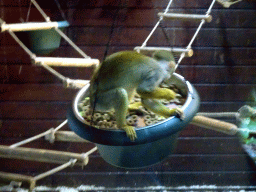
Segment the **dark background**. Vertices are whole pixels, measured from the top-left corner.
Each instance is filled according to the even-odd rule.
[[[213,185],[220,189],[226,189],[230,186],[243,189],[256,188],[255,165],[241,147],[238,138],[189,125],[184,129],[180,135],[176,152],[163,162],[149,168],[129,170],[114,167],[106,163],[97,152],[91,155],[90,162],[83,170],[79,167],[70,168],[39,181],[37,185],[45,185],[54,187],[63,185],[74,187],[81,185],[92,185],[105,187],[105,190],[114,190],[120,187],[124,190],[150,190],[150,186],[166,186],[161,189],[172,189],[172,187],[201,185],[206,189]],[[193,84],[199,92],[201,99],[200,111],[213,112],[229,111],[235,112],[245,104],[254,105],[252,91],[255,87],[256,63],[256,30],[255,9],[256,3],[252,1],[243,1],[225,9],[216,2],[212,11],[213,21],[204,25],[193,45],[194,55],[190,58],[184,58],[177,71]],[[40,67],[32,65],[29,57],[7,33],[0,33],[0,117],[2,124],[0,131],[0,144],[9,145],[40,133],[58,125],[66,119],[66,109],[78,91],[64,88],[59,80],[44,69]],[[65,32],[83,51],[93,58],[97,58],[101,60],[107,55],[120,50],[130,50],[142,44],[157,21],[157,13],[162,11],[168,5],[168,0],[125,0],[115,1],[99,0],[95,1],[73,0],[59,1],[62,12],[53,0],[38,0],[39,4],[53,21],[66,19],[70,25]],[[175,21],[168,21],[161,23],[170,39],[168,43],[159,27],[148,43],[149,46],[161,46],[186,47],[193,35],[199,23]],[[33,175],[39,174],[57,166],[53,164],[42,163],[11,159],[0,158],[0,171]],[[26,20],[29,4],[29,0],[0,0],[0,16],[8,23],[18,23]],[[56,142],[53,145],[42,139],[24,146],[27,147],[49,149],[81,153],[93,148],[93,144],[84,143]],[[208,0],[174,0],[170,12],[195,13],[205,13],[212,1]],[[90,79],[93,68],[54,67],[57,71],[67,77],[75,79]],[[63,40],[59,49],[53,52],[50,56],[71,57],[79,57],[75,50]],[[44,21],[37,10],[32,6],[28,21]],[[228,121],[235,123],[234,118]],[[69,130],[67,126],[63,130]]]

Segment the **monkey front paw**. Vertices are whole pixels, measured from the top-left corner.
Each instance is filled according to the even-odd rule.
[[[131,141],[136,141],[134,140],[138,137],[137,136],[136,132],[133,126],[130,126],[126,125],[122,128],[126,133],[127,137],[129,137]]]
[[[184,112],[181,108],[175,108],[175,110],[174,115],[178,117],[182,120],[184,120],[185,117]]]
[[[136,103],[129,104],[128,109],[129,110],[139,110],[142,105],[142,103],[140,102],[134,102]]]

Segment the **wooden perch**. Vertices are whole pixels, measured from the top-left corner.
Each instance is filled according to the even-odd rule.
[[[0,178],[5,180],[9,180],[18,182],[22,181],[21,182],[25,181],[29,183],[30,185],[29,190],[30,188],[30,192],[31,191],[35,188],[37,180],[38,180],[42,179],[46,177],[62,170],[68,167],[73,166],[76,162],[78,160],[74,159],[71,159],[70,161],[53,169],[41,174],[34,177],[29,176],[25,175],[9,173],[4,172],[0,172]]]
[[[90,142],[80,137],[73,132],[71,131],[56,131],[55,134],[55,141],[73,142]],[[45,137],[46,140],[50,140],[50,139],[47,134]]]
[[[192,120],[191,124],[197,125],[197,126],[209,129],[231,135],[235,135],[239,130],[237,126],[234,124],[218,120],[207,117],[196,115],[198,116],[194,116],[194,118]]]
[[[140,47],[138,46],[134,48],[135,50],[142,51],[150,52],[155,51],[159,51],[163,50],[172,52],[177,53],[185,53],[186,58],[187,57],[191,57],[193,54],[193,50],[191,49],[175,48],[158,47]]]
[[[9,173],[0,171],[0,178],[6,179],[9,180],[24,181],[29,181],[33,180],[33,177],[19,174]]]
[[[51,57],[37,57],[32,60],[34,64],[38,64],[40,65],[42,63],[51,66],[63,66],[68,67],[66,66],[73,67],[90,67],[94,65],[99,65],[99,63],[100,63],[98,59],[84,58],[69,58]]]
[[[90,80],[86,80],[74,79],[76,80],[67,78],[66,79],[63,83],[64,87],[68,88],[79,89],[80,89],[86,85],[90,83]]]
[[[0,145],[0,156],[6,158],[13,158],[27,160],[37,161],[42,162],[55,163],[62,164],[67,162],[71,159],[77,159],[77,161],[76,165],[87,165],[89,159],[87,155],[75,153],[60,151],[48,150],[42,149],[38,149],[21,147],[11,148],[8,146]]]
[[[170,13],[164,13],[160,12],[159,14],[158,12],[158,16],[162,16],[165,19],[173,19],[190,20],[194,20],[196,21],[204,19],[206,22],[210,22],[212,21],[212,17],[211,15],[207,15],[191,14],[186,14]]]

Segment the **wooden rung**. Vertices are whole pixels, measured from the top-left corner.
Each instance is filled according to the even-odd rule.
[[[193,50],[191,49],[175,48],[158,47],[138,47],[140,46],[136,47],[133,49],[140,51],[144,51],[148,52],[159,51],[163,50],[172,52],[177,53],[185,53],[186,58],[187,57],[191,57],[193,54]]]
[[[59,27],[59,26],[58,22],[28,22],[26,23],[9,24],[3,23],[1,26],[1,32],[3,32],[9,30],[14,31],[12,32],[23,31],[42,30],[45,30],[50,29],[55,27]]]
[[[21,147],[11,148],[8,146],[0,145],[0,157],[8,158],[12,158],[19,159],[35,161],[52,163],[56,163],[61,164],[66,163],[72,159],[77,159],[77,161],[76,165],[81,165],[81,166],[89,164],[88,163],[88,156],[84,156],[83,154],[75,153],[60,151],[48,150],[42,149],[38,149]]]
[[[80,89],[86,85],[90,83],[90,80],[86,80],[74,79],[76,80],[67,78],[65,82],[64,83],[64,87],[69,88]]]
[[[165,19],[175,19],[190,20],[200,20],[204,19],[206,22],[210,22],[212,21],[212,17],[211,15],[207,15],[191,14],[186,14],[170,13],[165,13],[161,12],[157,14],[159,15],[158,16],[162,17],[161,16]]]
[[[98,59],[84,58],[69,58],[51,57],[35,57],[37,58],[33,59],[34,64],[45,64],[51,66],[63,66],[68,67],[66,66],[73,67],[89,67],[95,65],[99,65],[99,61]]]
[[[210,129],[216,131],[222,132],[230,135],[234,135],[239,131],[238,127],[234,124],[223,121],[218,120],[207,117],[196,115],[196,117],[195,115],[190,123],[204,128]]]
[[[56,131],[55,134],[55,141],[73,142],[90,142],[80,137],[73,132],[71,131]],[[50,139],[47,134],[45,137],[46,140],[49,140]]]
[[[22,182],[27,182],[31,185],[29,186],[31,192],[33,188],[34,190],[36,182],[32,176],[22,175],[23,174],[9,173],[0,171],[0,179],[5,180],[15,181]]]
[[[9,180],[24,181],[28,181],[28,182],[34,179],[32,178],[34,177],[19,174],[9,173],[0,171],[0,178]]]

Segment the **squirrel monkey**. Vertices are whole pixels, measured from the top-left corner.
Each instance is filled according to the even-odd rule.
[[[117,124],[118,128],[123,129],[132,142],[137,138],[137,137],[134,127],[126,124],[126,117],[129,107],[129,102],[133,97],[136,92],[141,96],[142,105],[155,113],[165,117],[169,117],[173,115],[178,115],[181,119],[183,116],[183,111],[179,108],[170,109],[158,101],[156,99],[165,99],[170,100],[176,98],[176,93],[170,89],[164,88],[160,88],[159,85],[165,80],[170,78],[174,71],[175,67],[175,61],[173,56],[170,52],[164,51],[158,51],[153,54],[153,58],[143,55],[134,51],[122,51],[113,54],[107,57],[95,71],[91,79],[90,92],[90,102],[91,108],[93,108],[97,111],[109,111],[113,109],[115,110]]]

